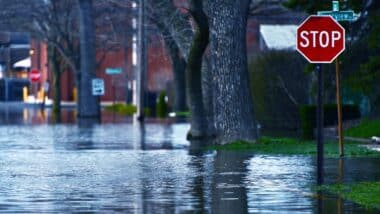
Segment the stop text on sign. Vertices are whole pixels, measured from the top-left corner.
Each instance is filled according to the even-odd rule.
[[[322,16],[310,15],[297,29],[296,40],[296,47],[297,51],[301,54],[311,63],[330,63],[345,50],[345,29],[335,20],[330,16]]]
[[[300,44],[301,47],[305,48],[310,46],[314,48],[318,47],[325,48],[331,47],[334,48],[339,40],[342,39],[342,33],[338,31],[330,31],[332,32],[324,31],[301,31],[300,35],[301,39]]]

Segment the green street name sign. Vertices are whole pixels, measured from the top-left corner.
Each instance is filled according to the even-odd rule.
[[[122,73],[122,69],[120,68],[106,68],[106,74],[107,74],[111,75],[118,74]]]
[[[349,10],[347,11],[318,11],[317,15],[328,15],[332,16],[335,20],[340,21],[355,21],[358,17],[358,15],[353,12],[355,11]]]
[[[327,15],[331,16],[337,21],[355,21],[359,18],[359,14],[355,14],[353,10],[339,11],[339,1],[335,1],[332,1],[332,11],[318,11],[317,15],[323,16],[327,16]]]

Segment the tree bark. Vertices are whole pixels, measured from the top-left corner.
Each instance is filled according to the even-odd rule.
[[[215,91],[214,96],[215,123],[217,138],[217,142],[221,144],[229,143],[234,141],[241,140],[253,142],[257,137],[256,125],[253,108],[253,103],[249,87],[249,79],[247,61],[246,38],[246,33],[249,4],[249,0],[214,0],[209,2],[210,20],[210,44],[212,72],[214,76]]]
[[[100,108],[99,97],[92,95],[92,79],[96,77],[95,71],[96,73],[95,44],[95,36],[94,21],[92,4],[93,4],[92,0],[79,0],[80,16],[80,49],[81,54],[80,65],[81,68],[79,77],[78,94],[78,103],[77,107],[78,111],[78,118],[100,118]]]
[[[203,103],[206,116],[207,123],[208,129],[207,127],[208,136],[214,137],[215,133],[214,112],[214,85],[212,71],[210,63],[210,60],[208,55],[203,56],[202,75],[202,85]]]
[[[190,130],[188,134],[188,139],[194,139],[205,138],[207,135],[207,121],[204,107],[202,89],[202,61],[203,55],[208,45],[209,41],[209,34],[208,19],[203,10],[203,5],[202,0],[192,0],[190,3],[190,11],[197,25],[197,29],[195,33],[192,45],[190,49],[189,55],[187,63],[186,77],[187,83],[187,90],[189,102],[189,107],[192,114],[191,117],[191,126]]]

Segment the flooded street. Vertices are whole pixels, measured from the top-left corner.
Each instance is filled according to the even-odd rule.
[[[76,117],[70,118],[66,115],[72,115],[72,110],[65,110],[62,124],[53,124],[48,112],[42,117],[36,109],[8,110],[7,115],[2,108],[0,128],[0,212],[20,212],[31,213],[54,212],[112,212],[135,213],[188,213],[192,212],[221,213],[317,213],[322,211],[326,213],[366,212],[366,210],[352,203],[327,195],[320,202],[312,189],[315,184],[316,164],[315,157],[299,156],[259,155],[244,152],[189,150],[190,143],[184,139],[189,128],[188,123],[156,122],[149,122],[144,126],[135,125],[127,118],[120,118],[113,124],[111,119],[103,124],[81,127],[71,122]],[[335,159],[326,159],[326,183],[334,183],[340,180],[354,182],[380,180],[380,159],[370,158],[346,158],[342,163]]]

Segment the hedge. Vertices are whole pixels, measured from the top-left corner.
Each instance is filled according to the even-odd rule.
[[[303,138],[307,139],[311,139],[314,137],[313,132],[314,128],[316,128],[316,105],[305,105],[300,107],[301,128],[302,130]],[[324,106],[324,126],[329,126],[336,125],[338,120],[337,117],[337,104],[329,104]],[[358,105],[342,105],[342,121],[348,120],[359,119],[360,117],[360,111]]]

